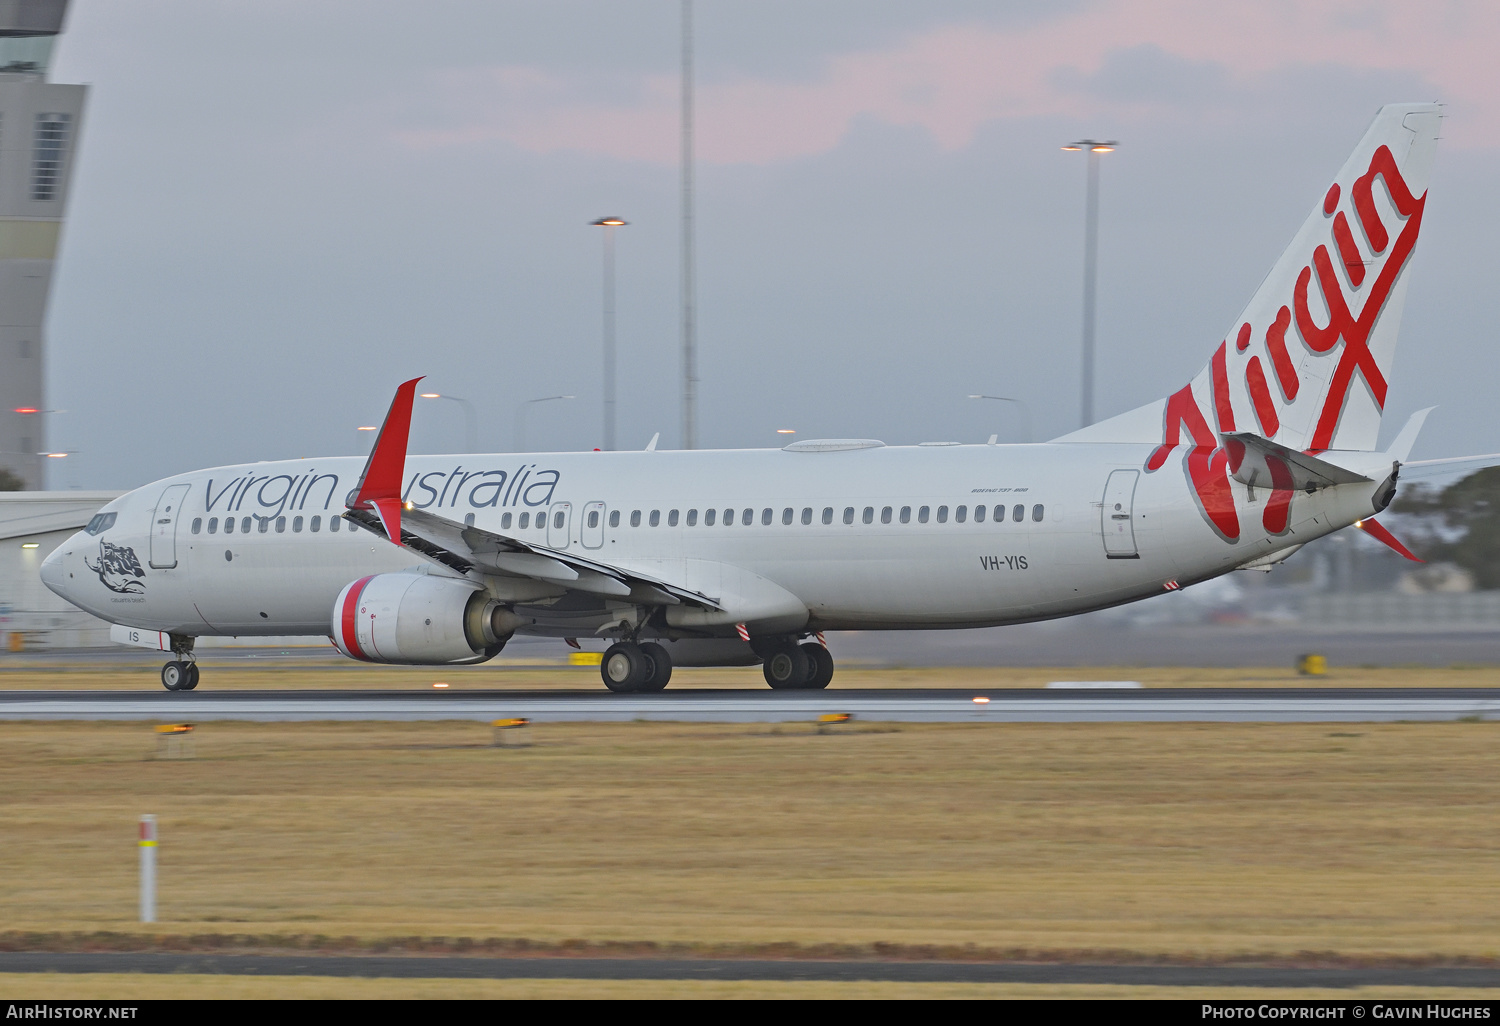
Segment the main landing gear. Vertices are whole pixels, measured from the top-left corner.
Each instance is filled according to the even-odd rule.
[[[670,679],[673,667],[670,655],[664,647],[654,642],[639,643],[622,642],[613,645],[605,652],[601,665],[601,675],[607,688],[618,693],[636,693],[660,691],[665,688]]]
[[[194,637],[179,635],[171,635],[172,654],[177,658],[166,663],[161,670],[161,681],[167,691],[192,691],[199,685],[200,673],[192,654]]]
[[[766,653],[763,664],[763,674],[768,684],[774,689],[819,690],[827,687],[834,675],[834,662],[828,650],[820,644],[810,642],[801,644],[786,644]]]

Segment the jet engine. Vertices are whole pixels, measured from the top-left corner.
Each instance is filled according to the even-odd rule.
[[[473,581],[412,573],[385,573],[356,580],[342,589],[333,609],[331,637],[339,651],[352,658],[380,663],[441,664],[481,662],[498,654],[521,621]]]

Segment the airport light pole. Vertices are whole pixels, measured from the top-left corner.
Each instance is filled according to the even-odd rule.
[[[528,400],[520,404],[517,409],[516,422],[516,447],[518,452],[526,452],[525,432],[526,415],[532,405],[557,400],[571,400],[576,397],[572,395],[558,395]]]
[[[450,395],[435,393],[423,393],[420,398],[429,399],[444,399],[461,404],[465,413],[467,447],[469,455],[474,453],[478,450],[477,431],[477,419],[475,411],[472,405],[468,400]]]
[[[1024,440],[1029,443],[1032,439],[1031,417],[1029,407],[1025,401],[1010,397],[975,394],[970,394],[967,398],[971,400],[992,400],[1017,404],[1021,409],[1025,426]]]
[[[697,364],[693,167],[693,137],[694,119],[693,96],[693,53],[692,0],[682,0],[681,13],[681,231],[681,312],[683,449],[696,449],[698,433],[697,408],[698,369]]]
[[[603,450],[612,452],[616,447],[616,345],[615,322],[615,262],[614,233],[616,228],[625,226],[629,223],[617,218],[600,218],[590,224],[604,228],[603,251]]]
[[[1113,152],[1119,143],[1115,141],[1100,141],[1084,139],[1062,147],[1066,152],[1088,152],[1086,197],[1085,254],[1083,308],[1083,342],[1081,413],[1082,426],[1086,427],[1094,421],[1095,336],[1095,320],[1097,269],[1097,233],[1099,178],[1099,162],[1101,154]]]

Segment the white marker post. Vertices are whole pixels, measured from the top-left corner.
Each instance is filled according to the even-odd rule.
[[[140,864],[140,921],[144,923],[156,922],[156,870],[157,824],[155,815],[142,815],[140,819],[139,838]]]

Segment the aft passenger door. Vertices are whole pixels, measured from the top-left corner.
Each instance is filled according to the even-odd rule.
[[[165,489],[153,512],[152,521],[149,564],[152,568],[163,569],[176,567],[175,534],[183,502],[190,486],[186,484],[176,484]]]
[[[589,549],[597,549],[602,547],[604,539],[605,502],[589,502],[584,508],[580,534],[582,546]]]
[[[569,546],[570,518],[571,504],[567,502],[559,502],[552,505],[548,515],[548,546],[554,549],[564,549]]]
[[[1111,473],[1107,481],[1101,512],[1101,528],[1107,559],[1132,559],[1139,558],[1133,531],[1133,497],[1140,472],[1133,470],[1116,470]]]

